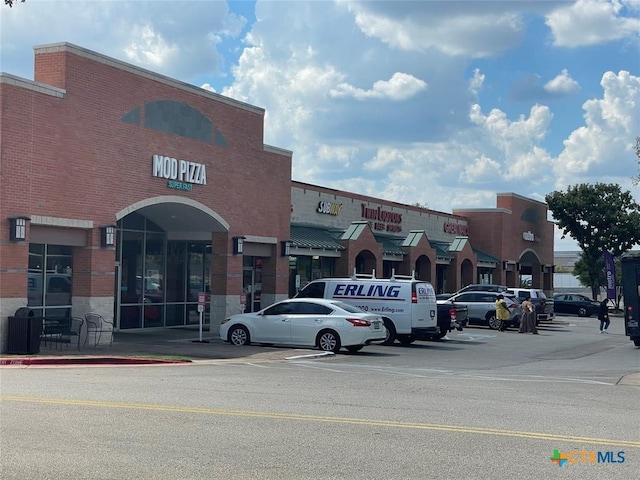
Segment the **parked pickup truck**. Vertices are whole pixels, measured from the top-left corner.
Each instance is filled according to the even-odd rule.
[[[516,288],[508,288],[507,293],[515,296],[521,304],[528,296],[536,309],[536,326],[541,321],[551,322],[555,319],[554,299],[546,297],[545,293],[540,289]]]
[[[435,340],[439,340],[446,336],[449,332],[455,330],[462,331],[467,324],[468,320],[468,308],[464,305],[457,304],[451,301],[438,300],[437,305],[437,314],[438,326],[441,331],[430,339]]]

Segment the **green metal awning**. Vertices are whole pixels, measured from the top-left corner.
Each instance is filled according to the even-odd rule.
[[[500,264],[500,260],[482,251],[475,248],[473,248],[474,254],[475,252],[478,258],[478,262]]]
[[[306,226],[297,226],[291,225],[290,230],[291,247],[304,248],[308,248],[330,250],[345,250],[345,247],[339,243],[329,230],[323,228],[319,228]]]
[[[404,239],[384,236],[378,235],[374,235],[377,242],[383,244],[383,254],[390,255],[406,255],[407,253],[401,246]]]
[[[449,252],[449,243],[437,241],[429,240],[430,245],[436,252],[436,258],[444,259],[449,260],[452,258]]]

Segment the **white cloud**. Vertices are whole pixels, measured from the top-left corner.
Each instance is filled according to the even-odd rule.
[[[347,6],[348,10],[353,13],[355,22],[365,35],[377,39],[395,49],[399,50],[423,52],[429,49],[434,49],[449,55],[457,55],[475,58],[490,56],[501,53],[518,44],[523,36],[524,23],[518,7],[514,2],[496,4],[465,2],[462,7],[459,2],[411,2],[398,9],[393,2],[338,1],[338,3]]]
[[[485,75],[481,73],[479,68],[474,69],[474,73],[473,77],[469,81],[469,90],[476,98],[483,86],[485,79]]]
[[[572,78],[571,77],[568,72],[567,69],[563,69],[561,73],[551,80],[545,84],[544,89],[547,92],[552,95],[561,95],[573,93],[579,90],[580,87],[577,81]]]
[[[12,8],[2,8],[2,63],[27,63],[15,60],[19,56],[27,60],[32,59],[32,46],[52,43],[69,42],[117,59],[129,62],[165,75],[186,80],[195,75],[220,73],[223,59],[217,49],[220,39],[241,34],[244,18],[229,13],[226,2],[120,1],[33,1],[29,0]],[[11,73],[29,78],[32,74],[32,65],[28,65],[23,71],[16,71]]]
[[[346,83],[342,83],[333,88],[329,92],[330,96],[337,98],[351,97],[358,100],[377,99],[405,100],[427,88],[427,83],[406,73],[397,72],[387,81],[376,81],[371,89],[367,90],[360,89]]]
[[[487,157],[483,153],[474,162],[465,167],[460,176],[460,180],[466,183],[476,183],[486,181],[494,180],[500,176],[500,163]]]
[[[124,47],[124,53],[128,62],[146,66],[155,70],[160,70],[173,59],[179,55],[179,49],[176,44],[171,45],[165,40],[161,34],[155,31],[152,25],[147,24],[134,27],[131,32],[132,39],[128,45]]]
[[[547,16],[546,23],[552,31],[554,45],[565,47],[576,47],[599,44],[619,39],[637,37],[640,33],[639,2],[635,0],[615,0],[611,1],[593,0],[579,0],[572,4],[558,8]]]
[[[523,178],[531,173],[531,168],[526,166],[532,162],[541,162],[537,168],[550,164],[550,159],[544,150],[538,147],[538,143],[544,139],[549,125],[553,117],[548,107],[540,105],[534,105],[531,109],[528,119],[521,115],[514,121],[509,120],[505,112],[498,109],[492,109],[488,115],[483,115],[479,105],[473,105],[470,112],[470,120],[481,128],[481,135],[487,138],[489,144],[499,151],[509,172],[508,178]]]
[[[583,104],[585,125],[573,131],[564,142],[564,149],[558,158],[554,170],[557,177],[556,188],[564,188],[568,184],[580,183],[582,179],[590,177],[616,179],[621,183],[629,183],[629,179],[638,171],[632,148],[636,137],[640,132],[640,78],[625,71],[620,71],[617,75],[612,72],[605,72],[600,83],[604,92],[602,99],[590,99]]]

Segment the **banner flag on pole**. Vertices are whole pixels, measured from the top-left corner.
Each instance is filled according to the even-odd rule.
[[[605,250],[603,252],[605,268],[606,280],[606,286],[607,298],[615,301],[616,297],[616,278],[615,265],[613,257],[609,251]]]

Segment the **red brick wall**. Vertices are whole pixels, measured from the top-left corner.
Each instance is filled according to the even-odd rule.
[[[3,177],[10,168],[12,178],[2,178],[7,186],[19,181],[22,195],[3,202],[2,211],[94,220],[97,224],[113,223],[115,212],[131,204],[149,197],[178,194],[200,202],[213,209],[230,224],[231,234],[235,231],[288,239],[291,161],[288,157],[263,151],[263,115],[147,79],[71,53],[37,54],[38,80],[52,79],[62,70],[67,75],[64,83],[54,82],[67,89],[67,97],[62,100],[15,88],[6,98],[8,122],[13,128],[3,130]],[[154,131],[120,122],[122,115],[146,102],[167,99],[186,103],[204,113],[227,139],[229,147],[222,147],[167,133]],[[207,186],[195,185],[192,192],[178,192],[167,188],[165,180],[151,176],[153,154],[160,154],[207,165]],[[67,68],[59,68],[50,56],[58,62],[64,59]]]
[[[68,51],[36,54],[35,80],[65,89],[67,93],[63,99],[2,83],[2,147],[0,218],[5,223],[8,216],[19,214],[49,216],[93,221],[94,227],[90,248],[99,245],[98,225],[115,223],[115,213],[138,201],[162,195],[177,195],[190,198],[211,208],[229,224],[229,236],[237,234],[288,238],[291,198],[291,157],[265,151],[263,143],[264,112],[256,107],[245,108],[134,73]],[[225,138],[229,146],[219,146],[172,134],[144,128],[142,117],[140,127],[121,122],[120,117],[139,106],[144,117],[144,103],[169,100],[186,103],[208,117]],[[152,157],[155,153],[206,165],[207,185],[194,185],[192,192],[168,189],[165,179],[152,176]],[[114,252],[107,250],[92,258],[79,252],[78,262],[91,261],[93,271],[113,270]],[[3,225],[0,235],[2,269],[14,264],[11,253],[17,246],[6,248],[8,229]],[[101,285],[90,289],[95,294],[113,294],[113,279],[93,279]],[[15,267],[26,269],[26,256],[22,255]],[[277,271],[289,273],[284,261]],[[287,292],[286,278],[282,282],[281,292]]]

